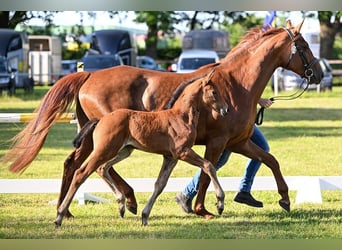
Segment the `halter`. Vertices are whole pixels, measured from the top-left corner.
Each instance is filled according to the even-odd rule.
[[[293,34],[290,29],[286,28],[283,28],[287,33],[293,43],[292,47],[291,48],[291,53],[287,64],[285,68],[287,68],[289,65],[291,61],[294,54],[298,51],[300,57],[303,63],[304,69],[304,78],[305,76],[308,80],[308,83],[310,83],[311,78],[313,75],[313,71],[312,66],[318,61],[317,58],[315,58],[309,63],[307,59],[304,54],[304,52],[301,46],[299,46],[296,42],[295,36]]]
[[[315,57],[309,64],[307,59],[304,54],[302,47],[297,44],[296,41],[295,37],[291,30],[287,28],[283,28],[287,33],[293,43],[291,47],[291,53],[288,61],[285,67],[286,68],[288,67],[293,57],[297,52],[298,51],[300,57],[303,63],[304,69],[304,77],[307,78],[307,82],[306,86],[302,90],[302,87],[305,81],[305,79],[303,79],[298,90],[294,93],[290,95],[286,96],[279,96],[271,97],[270,99],[271,101],[280,100],[292,100],[298,98],[308,89],[313,72],[312,67],[318,60]],[[263,122],[264,110],[266,109],[263,107],[261,107],[258,112],[256,118],[255,123],[260,126]]]

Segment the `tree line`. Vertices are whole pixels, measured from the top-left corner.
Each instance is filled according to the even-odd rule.
[[[263,21],[263,17],[257,17],[252,13],[241,11],[191,11],[186,12],[182,11],[135,11],[135,17],[134,21],[137,23],[144,23],[147,25],[146,54],[157,59],[157,48],[158,34],[166,35],[172,37],[177,31],[177,26],[182,23],[188,30],[199,29],[210,29],[214,28],[229,31],[232,47],[236,44],[244,33],[249,29],[253,27],[261,27]],[[336,36],[340,34],[342,27],[342,11],[312,11],[308,12],[302,12],[303,17],[308,17],[317,16],[320,24],[320,56],[332,60],[332,52]],[[46,23],[46,27],[53,26],[53,18],[57,11],[0,11],[0,28],[7,28],[14,29],[19,24],[25,23],[34,18],[40,18]],[[122,11],[108,11],[108,16],[113,17],[118,16],[124,20],[128,12]],[[88,16],[92,18],[96,18],[96,12],[87,12]]]

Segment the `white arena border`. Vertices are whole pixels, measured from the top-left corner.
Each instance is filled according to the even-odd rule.
[[[295,202],[296,204],[305,203],[322,203],[322,190],[342,190],[342,176],[285,176],[289,189],[297,191]],[[60,193],[61,179],[0,179],[0,193],[5,194],[26,194],[41,193]],[[89,178],[80,187],[75,197],[78,201],[79,205],[85,204],[85,200],[90,200],[96,202],[109,202],[108,200],[89,194],[92,193],[107,193],[112,192],[106,183],[100,178]],[[157,178],[127,178],[126,181],[131,185],[135,192],[153,192],[155,182]],[[266,176],[264,177],[256,177],[251,191],[272,190],[278,190],[273,176]],[[177,192],[182,190],[192,178],[170,178],[163,192]],[[241,177],[218,177],[224,191],[237,191],[240,183]],[[214,191],[213,186],[210,184],[208,191]]]

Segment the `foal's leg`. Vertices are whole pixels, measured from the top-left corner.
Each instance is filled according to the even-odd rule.
[[[216,170],[213,164],[209,161],[205,159],[200,156],[194,151],[191,149],[186,149],[182,154],[180,159],[181,159],[193,165],[198,166],[202,168],[201,176],[200,178],[205,175],[209,180],[208,182],[209,184],[211,179],[212,180],[214,187],[217,199],[217,209],[219,214],[223,214],[222,213],[224,209],[224,202],[225,194],[219,182],[216,174]],[[203,211],[204,210],[200,210],[201,213],[197,213],[199,212],[196,206],[195,205],[195,210],[196,214],[200,215],[208,219],[212,218],[213,216],[214,215],[205,210],[204,205],[203,208],[206,213],[202,213]],[[201,179],[200,179],[200,183],[201,183]],[[201,204],[204,204],[204,200],[203,203]],[[197,204],[197,199],[196,202]]]
[[[96,161],[96,157],[95,159],[91,159],[88,163],[84,165],[80,168],[76,170],[73,177],[67,193],[63,201],[60,205],[57,210],[57,217],[54,223],[55,223],[56,226],[61,226],[63,218],[66,214],[68,210],[74,196],[76,192],[80,186],[95,170],[100,164]]]
[[[74,150],[67,158],[64,163],[64,169],[60,193],[57,204],[57,208],[59,207],[63,200],[68,190],[75,172],[82,164],[87,158],[90,154],[93,148],[93,142],[92,135],[90,134],[84,138],[82,143],[80,147]],[[117,173],[114,169],[110,168],[107,175],[102,175],[101,172],[98,172],[101,177],[103,178],[106,183],[115,183],[116,190],[111,189],[114,191],[115,196],[119,192],[123,193],[127,199],[126,205],[128,210],[134,214],[138,213],[137,212],[137,204],[133,188],[123,179]],[[74,217],[68,209],[65,215],[66,218]],[[83,118],[82,113],[78,117]],[[123,215],[120,211],[120,215],[123,216]],[[122,212],[121,208],[118,209]]]
[[[204,205],[206,192],[209,186],[210,182],[210,177],[203,171],[201,171],[199,183],[199,188],[197,196],[195,201],[194,210],[196,214],[205,218],[206,219],[210,219],[214,217],[214,215],[208,211],[206,209]]]
[[[137,214],[137,204],[133,190],[119,174],[115,171],[113,167],[109,167],[117,163],[130,156],[134,148],[127,146],[120,151],[117,156],[106,164],[106,170],[102,167],[98,168],[97,172],[106,182],[113,191],[117,201],[119,205],[119,212],[121,217],[123,217],[125,212],[125,198],[127,198],[126,206],[128,210],[134,214]]]
[[[157,198],[161,193],[165,187],[172,171],[176,165],[177,164],[177,160],[171,157],[165,156],[163,158],[163,162],[162,167],[159,173],[159,175],[155,183],[154,187],[154,191],[152,195],[142,212],[142,225],[145,226],[148,224],[148,218],[150,214],[152,208]]]
[[[92,139],[88,137],[86,137],[80,148],[74,150],[67,158],[64,163],[64,167],[62,180],[60,192],[57,204],[57,208],[58,208],[64,199],[65,196],[68,190],[75,172],[82,164],[90,154],[92,150]],[[73,216],[69,210],[65,212],[65,217],[68,218],[73,217]]]

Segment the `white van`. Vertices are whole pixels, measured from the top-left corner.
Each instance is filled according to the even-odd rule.
[[[174,70],[178,73],[187,73],[192,72],[201,67],[208,64],[218,62],[219,58],[216,52],[215,51],[207,50],[186,50],[181,53],[177,63],[176,70]]]

